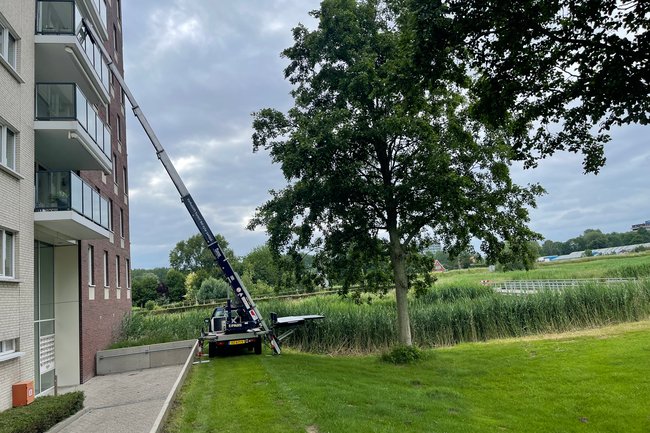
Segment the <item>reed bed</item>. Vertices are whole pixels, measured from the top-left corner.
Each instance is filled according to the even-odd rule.
[[[636,282],[613,286],[594,285],[558,291],[545,291],[524,296],[499,295],[484,287],[470,286],[464,288],[440,287],[423,297],[411,300],[410,311],[413,339],[416,344],[426,347],[446,346],[459,343],[571,330],[650,318],[650,282],[641,280]],[[396,315],[393,295],[367,303],[358,304],[334,295],[293,301],[271,301],[258,303],[262,314],[268,318],[271,311],[281,315],[323,314],[326,318],[299,329],[284,343],[296,349],[320,353],[364,353],[380,351],[397,344]],[[120,346],[196,338],[205,318],[211,310],[160,315],[134,315],[125,322],[124,336]]]

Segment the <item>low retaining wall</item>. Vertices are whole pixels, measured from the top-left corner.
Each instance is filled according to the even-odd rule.
[[[96,353],[96,375],[102,375],[174,365],[180,365],[185,363],[197,340],[185,340],[181,341],[125,348],[100,351]]]

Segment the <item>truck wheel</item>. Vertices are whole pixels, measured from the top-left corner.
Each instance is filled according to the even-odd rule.
[[[208,355],[209,353],[209,358],[212,358],[218,356],[219,352],[219,348],[217,346],[216,342],[209,342],[209,348]]]
[[[259,338],[255,341],[254,346],[254,351],[256,355],[260,355],[262,352],[262,340],[263,339]]]

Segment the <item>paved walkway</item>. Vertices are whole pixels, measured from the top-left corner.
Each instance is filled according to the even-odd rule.
[[[48,433],[149,433],[165,401],[182,369],[183,365],[178,365],[95,377],[83,384],[76,387],[62,389],[61,392],[70,392],[78,389],[84,391],[85,395],[84,409],[81,413],[51,429]]]

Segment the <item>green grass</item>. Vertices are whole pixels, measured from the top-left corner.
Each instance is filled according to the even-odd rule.
[[[489,272],[487,268],[480,268],[445,272],[436,274],[439,285],[463,286],[480,284],[481,280],[498,281],[532,279],[574,279],[620,277],[634,278],[643,277],[650,277],[650,252],[641,253],[593,257],[575,260],[543,263],[536,263],[535,268],[529,271]]]
[[[650,432],[650,409],[646,398],[650,393],[650,321],[589,331],[586,335],[573,334],[544,339],[526,339],[465,344],[443,349],[427,350],[420,363],[398,366],[381,362],[378,356],[356,356],[336,357],[291,352],[278,356],[243,356],[211,360],[209,364],[194,365],[167,425],[167,433],[200,432],[331,432],[449,432]]]

